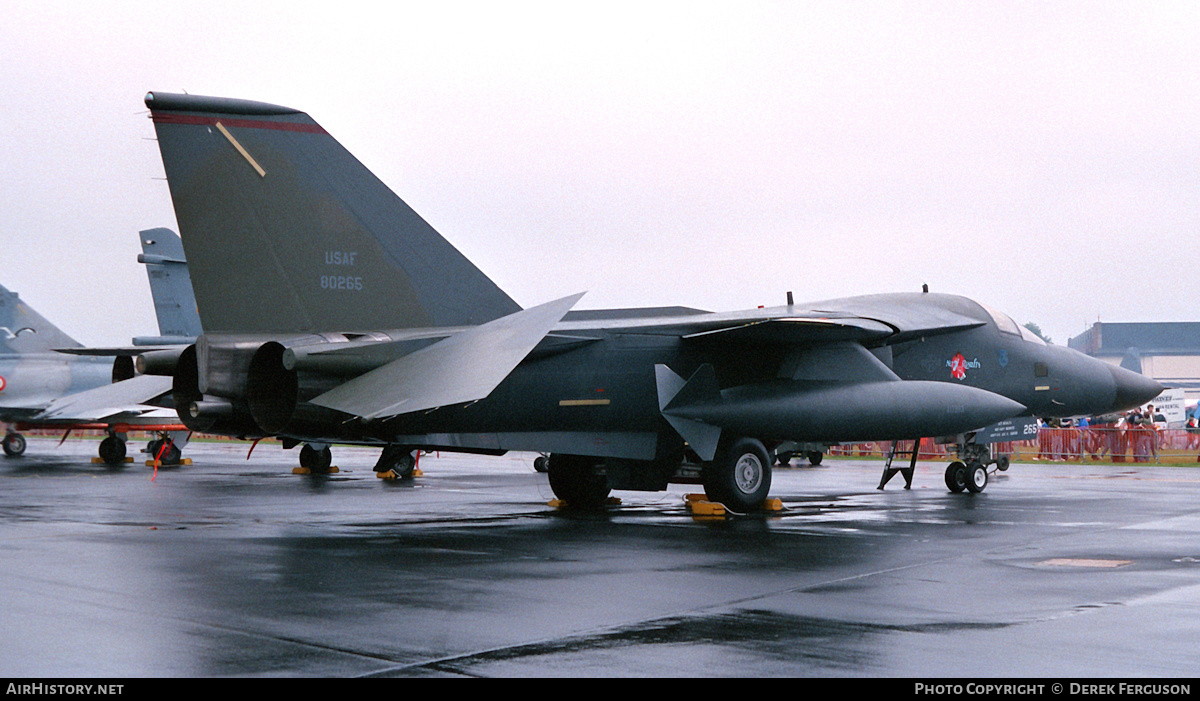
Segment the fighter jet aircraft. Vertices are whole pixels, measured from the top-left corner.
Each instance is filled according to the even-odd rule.
[[[76,347],[80,345],[19,299],[16,293],[0,286],[0,420],[11,423],[27,420],[38,414],[52,401],[67,394],[76,393],[112,382],[113,364],[111,359],[71,358],[55,352],[55,348]],[[24,437],[10,428],[3,440],[3,450],[7,456],[21,455],[27,446]]]
[[[169,395],[171,381],[156,376],[136,376],[132,358],[142,350],[175,345],[182,349],[201,333],[179,236],[166,228],[138,232],[144,250],[138,261],[146,264],[160,329],[160,336],[133,338],[133,348],[87,348],[72,339],[23,302],[13,293],[0,287],[0,322],[8,325],[0,327],[0,421],[9,424],[2,445],[6,457],[23,455],[27,443],[19,430],[30,428],[52,428],[66,432],[81,428],[103,428],[110,434],[100,443],[99,456],[110,465],[123,464],[126,455],[125,434],[130,428],[158,432],[163,435],[151,444],[151,451],[165,464],[177,462],[188,433],[173,409],[153,402]]]
[[[614,489],[658,490],[691,465],[699,470],[707,495],[735,510],[755,508],[770,492],[772,447],[781,442],[828,443],[962,435],[1018,415],[1059,416],[1102,413],[1137,405],[1159,393],[1159,385],[1071,350],[1034,341],[1006,316],[963,297],[928,293],[886,294],[727,313],[671,308],[571,312],[580,294],[523,310],[305,113],[287,107],[226,98],[150,93],[144,99],[154,123],[205,334],[179,355],[145,354],[140,362],[148,371],[171,375],[180,419],[196,430],[246,437],[279,436],[287,447],[305,443],[300,463],[317,468],[328,465],[333,442],[383,446],[378,468],[410,466],[416,449],[493,453],[517,450],[547,453],[550,486],[568,504],[597,505]],[[976,464],[953,478],[974,492],[986,485],[986,470]]]

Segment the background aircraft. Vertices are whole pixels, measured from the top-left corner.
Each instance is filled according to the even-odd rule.
[[[55,352],[56,348],[80,347],[79,343],[72,339],[19,299],[17,294],[0,286],[0,419],[8,423],[27,421],[38,414],[55,399],[113,382],[113,363],[111,359],[97,358],[74,358]],[[5,455],[14,456],[24,453],[26,445],[25,438],[10,428],[2,442]]]
[[[138,257],[138,262],[145,264],[159,328],[159,336],[145,337],[134,337],[133,346],[185,345],[193,343],[202,331],[182,242],[174,231],[164,228],[155,228],[138,232],[143,252]]]
[[[570,311],[581,294],[523,310],[309,117],[295,109],[244,100],[152,93],[145,98],[154,122],[205,332],[193,346],[151,370],[172,375],[174,399],[184,423],[196,430],[246,437],[279,436],[288,444],[306,443],[300,462],[314,468],[328,465],[330,442],[383,445],[379,468],[409,464],[417,448],[494,453],[517,449],[547,453],[550,484],[558,496],[574,504],[599,504],[613,488],[657,490],[694,464],[710,497],[735,509],[752,509],[769,493],[773,447],[783,441],[825,443],[951,436],[970,432],[1017,415],[1061,416],[1110,412],[1156,396],[1159,385],[1073,351],[1034,341],[1006,316],[962,297],[923,293],[870,296],[728,313],[680,309]],[[986,468],[972,457],[946,476],[951,488],[983,489]]]
[[[163,434],[148,447],[164,464],[177,463],[188,433],[169,404],[151,403],[169,397],[170,381],[160,377],[136,376],[132,357],[146,348],[192,343],[201,332],[179,237],[168,229],[153,229],[139,232],[144,253],[137,259],[146,265],[160,328],[160,336],[134,338],[132,348],[106,349],[85,348],[24,303],[13,293],[0,287],[0,416],[9,425],[3,440],[3,452],[11,458],[25,453],[26,441],[18,431],[33,428],[54,428],[65,432],[86,428],[104,428],[109,434],[100,444],[100,457],[113,466],[125,462],[125,432],[130,429],[157,431]]]

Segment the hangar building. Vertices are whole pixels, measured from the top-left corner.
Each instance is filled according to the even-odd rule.
[[[1090,329],[1068,341],[1069,347],[1105,361],[1138,371],[1170,388],[1184,389],[1190,402],[1200,398],[1200,322],[1153,322],[1119,323],[1096,322]]]

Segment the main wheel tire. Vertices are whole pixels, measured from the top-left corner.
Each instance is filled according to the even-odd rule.
[[[101,441],[98,451],[100,457],[108,466],[119,466],[124,464],[126,455],[126,445],[125,441],[115,436],[109,436]]]
[[[414,475],[417,462],[417,459],[413,452],[406,452],[396,457],[391,468],[399,477],[406,479],[410,478]]]
[[[3,451],[6,456],[13,457],[19,457],[25,452],[27,445],[26,440],[20,433],[8,433],[4,438],[2,442]]]
[[[146,451],[152,460],[159,460],[162,465],[175,465],[179,463],[182,457],[180,449],[168,438],[166,439],[154,439],[147,444]]]
[[[327,473],[332,463],[332,456],[330,448],[327,446],[319,450],[306,443],[301,449],[299,457],[300,465],[314,473]]]
[[[547,473],[550,486],[555,495],[570,506],[588,509],[594,509],[604,504],[611,490],[607,475],[597,472],[596,467],[599,461],[593,457],[558,454],[551,454],[547,460]]]
[[[819,451],[810,451],[807,456],[811,465],[816,466],[821,464],[823,459],[823,453]]]
[[[967,483],[967,469],[965,464],[959,461],[954,461],[948,466],[945,473],[945,482],[949,490],[955,493],[960,493],[966,489]]]
[[[967,490],[972,493],[978,493],[983,491],[988,482],[988,475],[986,467],[979,463],[973,463],[965,467],[965,480]]]
[[[731,510],[744,512],[755,508],[767,498],[771,484],[771,463],[768,452],[759,440],[747,438],[734,440],[728,447],[718,451],[713,461],[705,465],[702,475],[705,492],[709,500],[721,503]]]
[[[417,460],[417,450],[405,446],[389,445],[382,450],[374,469],[375,473],[392,473],[403,479],[411,478],[415,472]]]
[[[168,441],[167,447],[161,451],[161,463],[164,465],[179,465],[182,456],[180,448],[172,441]]]

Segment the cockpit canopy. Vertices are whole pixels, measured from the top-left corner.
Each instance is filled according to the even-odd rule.
[[[980,305],[988,314],[1001,332],[1020,337],[1026,341],[1039,345],[1046,345],[1045,341],[1035,333],[1023,326],[1018,325],[1012,318],[996,309],[984,304],[980,303]]]

